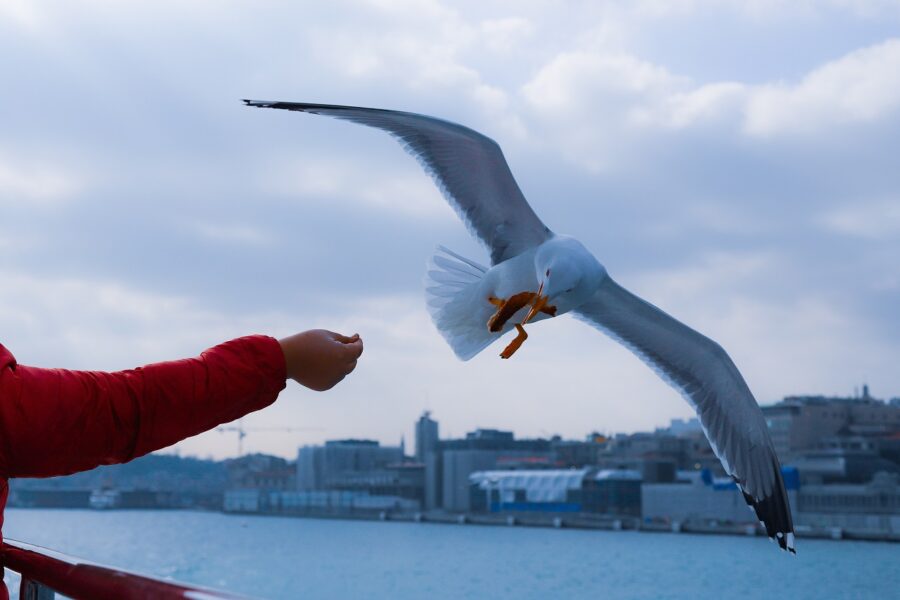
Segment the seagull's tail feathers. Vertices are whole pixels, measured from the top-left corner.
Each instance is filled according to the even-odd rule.
[[[426,301],[428,310],[437,328],[449,344],[458,358],[465,361],[472,358],[498,338],[498,335],[490,332],[487,327],[487,320],[491,314],[489,310],[484,315],[483,302],[478,302],[478,293],[479,285],[488,269],[480,264],[465,258],[442,246],[438,247],[429,261],[425,278]]]

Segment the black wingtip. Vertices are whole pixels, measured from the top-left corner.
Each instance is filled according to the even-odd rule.
[[[412,115],[415,113],[404,113],[400,111],[392,111],[383,109],[331,104],[300,102],[276,101],[266,101],[247,99],[241,100],[248,106],[296,111],[316,114],[320,114],[320,111],[324,111],[336,113],[347,111],[363,111],[375,113],[383,113],[406,114]]]
[[[352,109],[353,107],[334,105],[307,103],[276,101],[267,101],[248,99],[242,99],[246,106],[288,110],[317,114],[317,109],[340,110]]]
[[[776,542],[780,548],[792,554],[797,554],[794,546],[795,538],[789,503],[781,472],[780,466],[777,459],[773,459],[772,467],[775,473],[775,484],[767,497],[757,500],[742,490],[745,501],[754,511],[760,522],[764,527],[769,538]]]
[[[246,106],[259,107],[270,107],[274,104],[278,104],[275,102],[265,101],[249,99],[242,99],[242,101]]]

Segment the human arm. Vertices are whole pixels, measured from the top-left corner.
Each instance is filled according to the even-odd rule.
[[[308,369],[296,362],[305,356],[302,350],[316,347],[310,340],[285,343],[266,336],[247,336],[211,348],[195,358],[149,365],[142,368],[111,373],[37,368],[14,364],[0,371],[0,475],[10,477],[62,475],[93,468],[99,465],[125,462],[270,405],[283,388],[288,375],[286,353],[291,352],[291,378],[308,379]],[[332,375],[331,387],[352,369],[348,363],[340,362],[340,375]]]

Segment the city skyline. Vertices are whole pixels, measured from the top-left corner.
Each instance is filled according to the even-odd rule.
[[[353,376],[322,396],[290,384],[276,405],[244,419],[245,427],[320,427],[321,432],[248,434],[246,448],[288,457],[295,446],[335,438],[369,437],[395,444],[424,410],[433,410],[446,436],[495,425],[527,438],[554,432],[571,439],[598,427],[614,431],[646,431],[692,414],[690,407],[625,348],[566,317],[536,324],[525,347],[509,362],[497,358],[502,342],[466,364],[456,360],[427,317],[421,286],[426,261],[438,243],[483,263],[486,258],[418,165],[386,136],[350,124],[242,107],[240,98],[328,102],[410,110],[445,118],[480,130],[499,142],[526,197],[550,228],[580,238],[620,283],[724,346],[763,406],[791,394],[846,394],[865,380],[880,398],[900,394],[900,271],[900,173],[894,163],[900,147],[900,16],[895,3],[863,0],[795,4],[707,0],[580,3],[561,11],[552,3],[350,1],[299,7],[276,3],[57,3],[16,0],[0,3],[0,59],[7,89],[0,118],[0,340],[25,365],[112,370],[192,355],[228,338],[255,332],[284,335],[316,326],[364,335],[367,350]],[[179,444],[182,454],[223,457],[236,452],[235,434],[212,431]]]
[[[469,435],[479,431],[499,431],[512,433],[515,438],[520,440],[535,439],[543,439],[547,440],[558,437],[565,441],[580,441],[589,440],[593,434],[600,434],[610,439],[618,435],[629,435],[670,430],[674,433],[678,431],[701,430],[699,422],[695,414],[685,417],[671,417],[666,422],[645,430],[613,430],[600,427],[587,428],[581,435],[577,434],[563,435],[558,432],[544,431],[537,435],[523,435],[502,423],[488,424],[474,424],[468,429],[459,432],[447,431],[441,427],[440,434],[436,427],[428,436],[434,435],[436,440],[443,441],[465,438]],[[433,411],[425,409],[400,434],[397,439],[361,435],[347,438],[329,437],[326,432],[319,433],[315,441],[301,442],[293,451],[282,454],[276,452],[270,454],[295,461],[299,450],[305,447],[316,447],[328,442],[357,441],[374,441],[385,447],[399,447],[403,444],[406,448],[405,457],[419,459],[419,452],[416,443],[419,425],[426,419],[437,426],[442,422]],[[871,400],[893,406],[900,405],[900,396],[881,397],[871,394],[867,384],[854,387],[852,394],[845,395],[837,394],[812,395],[806,394],[792,394],[771,402],[762,404],[763,407],[772,407],[792,400],[814,398],[822,398],[826,400]],[[215,459],[232,458],[254,454],[252,445],[248,447],[245,440],[243,454],[225,454],[221,456],[182,454],[177,451],[177,446],[158,452],[165,455],[175,452],[179,455]]]

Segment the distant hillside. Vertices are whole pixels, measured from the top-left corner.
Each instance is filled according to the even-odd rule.
[[[97,489],[103,487],[110,487],[121,489],[178,490],[184,492],[221,492],[225,489],[227,482],[226,462],[219,462],[194,458],[160,454],[151,454],[121,465],[102,466],[92,470],[63,477],[32,479],[15,479],[10,481],[10,488],[14,489]]]

